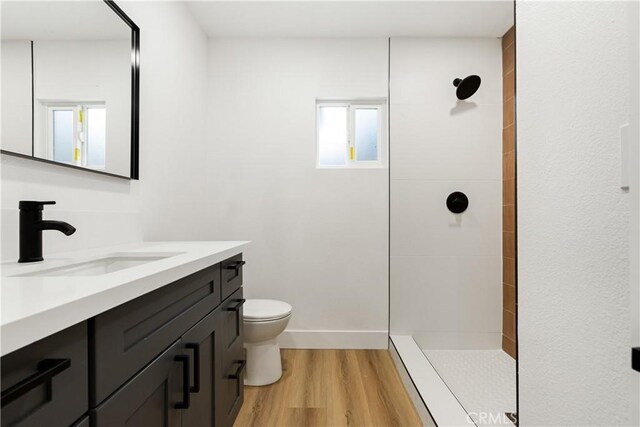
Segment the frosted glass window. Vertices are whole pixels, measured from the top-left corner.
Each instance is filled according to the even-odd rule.
[[[348,131],[347,124],[348,110],[346,106],[323,106],[319,108],[318,121],[318,145],[319,164],[323,166],[342,166],[346,164],[346,159],[348,139]]]
[[[316,164],[318,168],[381,168],[386,167],[387,146],[386,131],[386,100],[381,99],[373,100],[331,100],[317,101],[317,136],[318,158]]]
[[[378,161],[378,109],[368,108],[369,109],[360,108],[355,109],[355,149],[357,161]]]
[[[52,113],[52,118],[53,152],[53,159],[58,162],[71,163],[73,162],[73,110],[54,110]]]
[[[87,166],[92,167],[105,167],[106,139],[106,108],[89,107],[87,110]]]

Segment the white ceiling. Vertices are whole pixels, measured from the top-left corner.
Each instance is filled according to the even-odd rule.
[[[267,1],[236,1],[187,1],[188,5],[198,23],[210,37],[388,37],[392,36],[425,37],[500,37],[513,25],[513,1],[506,0],[490,1],[425,1],[346,1]]]

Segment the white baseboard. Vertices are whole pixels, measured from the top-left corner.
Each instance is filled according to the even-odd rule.
[[[297,349],[388,349],[388,332],[385,330],[380,331],[344,330],[286,330],[279,338],[279,343],[281,348]]]

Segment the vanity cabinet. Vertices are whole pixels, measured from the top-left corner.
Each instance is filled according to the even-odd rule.
[[[231,427],[243,402],[243,377],[244,365],[242,307],[244,302],[242,288],[243,256],[239,255],[174,282],[2,358],[2,426],[64,426],[93,427],[116,426],[164,426],[169,427],[210,426]],[[39,360],[69,359],[71,364],[37,387],[5,405],[5,390],[39,372],[42,367]],[[232,292],[223,296],[224,282]]]

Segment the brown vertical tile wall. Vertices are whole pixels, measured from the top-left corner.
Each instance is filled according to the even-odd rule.
[[[515,148],[514,144],[515,136],[514,126],[515,82],[514,78],[515,74],[514,65],[515,59],[514,26],[502,36],[503,91],[503,245],[503,309],[502,350],[516,359],[516,301],[515,297],[516,291],[516,272],[515,223]]]

